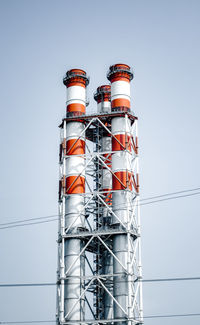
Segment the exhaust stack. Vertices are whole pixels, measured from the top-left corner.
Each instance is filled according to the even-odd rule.
[[[129,226],[129,216],[133,213],[131,201],[132,195],[132,174],[131,165],[132,161],[131,148],[131,122],[126,114],[125,116],[112,118],[111,127],[113,137],[112,140],[112,168],[113,176],[112,180],[113,188],[113,194],[112,209],[116,216],[113,217],[113,226],[122,229],[122,225],[128,228]],[[114,318],[118,319],[127,317],[122,308],[127,312],[130,310],[130,306],[133,302],[133,295],[131,287],[129,288],[129,280],[126,271],[122,265],[124,265],[128,259],[128,238],[126,234],[113,236],[113,252],[117,259],[114,259],[113,271],[114,275],[113,294],[119,305],[114,304]],[[129,66],[122,64],[117,64],[110,67],[108,74],[108,78],[111,82],[111,102],[112,112],[130,112],[130,81],[134,78]],[[133,251],[131,247],[129,258],[133,256]],[[117,325],[126,324],[126,322],[117,322]],[[132,312],[129,317],[133,316]],[[121,263],[121,264],[116,260],[118,259]]]
[[[111,154],[110,154],[112,145],[111,140],[111,135],[107,132],[101,128],[101,134],[100,147],[101,157],[105,165],[101,165],[100,189],[105,205],[100,203],[99,209],[101,212],[100,223],[102,228],[108,227],[111,223],[111,217],[106,205],[110,207],[112,206],[112,175],[108,168],[111,168]],[[94,97],[97,102],[97,112],[100,114],[111,113],[111,85],[105,85],[98,87]],[[101,289],[97,294],[103,298],[101,299],[97,298],[97,304],[99,309],[99,313],[103,319],[111,319],[113,316],[113,302],[111,297],[106,291]],[[100,263],[101,267],[99,273],[103,275],[104,274],[113,274],[113,258],[110,252],[106,249],[101,244],[99,248],[100,252]],[[109,283],[109,280],[103,282],[104,284],[109,291],[113,292],[112,285],[111,287]]]
[[[85,199],[84,195],[85,191],[85,134],[84,130],[85,124],[81,121],[69,121],[66,125],[64,132],[66,133],[66,137],[64,137],[65,147],[65,199],[65,232],[72,233],[81,229],[85,229]],[[80,255],[82,249],[84,244],[82,240],[75,238],[71,238],[64,241],[64,262],[66,271],[65,276],[66,277],[64,291],[64,319],[67,321],[75,321],[84,320],[84,311],[85,299],[83,294],[84,281],[79,279],[85,275],[85,255]],[[86,87],[89,81],[84,70],[77,69],[73,69],[67,72],[63,82],[67,89],[67,116],[72,117],[85,115],[86,109]]]

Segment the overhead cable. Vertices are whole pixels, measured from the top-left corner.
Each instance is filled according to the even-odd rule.
[[[200,313],[189,313],[185,314],[173,314],[149,315],[144,316],[144,319],[148,319],[163,318],[170,318],[187,317],[195,317],[200,316]],[[36,323],[34,324],[45,323],[56,323],[56,320],[28,320],[26,321],[0,321],[0,324],[31,324]]]
[[[200,276],[195,276],[197,277],[184,277],[166,278],[162,278],[146,279],[138,280],[138,282],[151,283],[155,282],[159,282],[184,281],[200,280]],[[37,283],[0,283],[0,287],[33,287],[50,286],[54,286],[57,284],[54,282],[41,282]]]

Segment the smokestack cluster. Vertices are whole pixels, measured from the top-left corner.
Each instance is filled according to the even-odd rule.
[[[85,71],[78,69],[68,70],[63,80],[67,90],[66,115],[61,124],[59,203],[58,260],[57,320],[57,324],[107,324],[128,325],[139,324],[143,323],[142,304],[142,291],[141,282],[136,288],[135,281],[141,279],[140,228],[138,206],[139,193],[138,174],[138,162],[137,118],[131,111],[130,83],[133,78],[132,68],[125,64],[115,64],[110,67],[107,76],[110,83],[98,87],[94,95],[97,105],[96,114],[86,114],[86,88],[89,83],[89,79]]]

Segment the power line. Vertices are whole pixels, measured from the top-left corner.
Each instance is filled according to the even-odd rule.
[[[33,321],[29,320],[27,321],[0,321],[0,324],[31,324],[35,323],[33,324],[42,323],[53,323],[51,322],[55,323],[57,321],[55,320],[34,320],[36,321],[32,320]]]
[[[6,284],[0,284],[0,287],[34,287],[49,286],[54,286],[57,284],[53,282],[52,283],[50,282],[48,283],[15,283],[11,284],[13,283],[9,284],[8,283]]]
[[[200,187],[195,188],[186,190],[184,190],[175,192],[171,192],[160,195],[149,197],[141,199],[140,201],[143,201],[153,199],[162,197],[172,195],[179,194],[187,192],[195,191],[200,190]]]
[[[4,226],[2,227],[0,227],[0,230],[5,229],[25,226],[38,224],[42,223],[46,223],[59,220],[57,219],[59,218],[54,218],[59,216],[60,215],[52,215],[48,216],[34,218],[26,219],[18,221],[13,222],[5,223],[0,224],[0,226]],[[140,206],[152,204],[165,201],[182,198],[184,197],[188,197],[200,194],[200,192],[196,192],[196,193],[187,194],[183,195],[175,196],[167,198],[161,199],[143,203],[140,204]],[[161,195],[149,198],[147,198],[140,200],[140,202],[142,201],[149,200],[154,198],[163,197],[176,194],[177,193],[181,193],[195,191],[199,189],[200,189],[200,188],[194,188],[196,189],[192,189],[176,192],[168,193]],[[35,220],[42,219],[53,218],[53,220],[41,221],[36,222],[32,222],[24,223],[22,222]],[[123,206],[119,204],[115,206]],[[18,225],[18,223],[23,223],[23,224]]]
[[[189,194],[177,196],[172,197],[164,199],[157,200],[153,201],[140,204],[142,207],[142,205],[146,205],[155,203],[165,201],[176,199],[184,197],[188,197],[196,195],[199,195],[200,193],[200,192],[196,192],[196,193]]]
[[[178,281],[185,281],[196,280],[200,280],[200,277],[183,277],[177,278],[178,277],[174,278],[165,278],[149,279],[144,279],[140,281],[145,282],[163,282]]]
[[[4,223],[0,223],[0,226],[9,225],[19,223],[21,223],[34,220],[43,219],[51,218],[56,217],[59,215],[57,214],[55,215],[51,215],[42,217],[32,218],[20,220],[13,222]]]
[[[57,217],[56,219],[43,221],[34,222],[22,224],[13,225],[2,227],[0,227],[0,230],[11,228],[13,228],[27,226],[38,224],[47,223],[55,221],[59,220],[58,219]]]
[[[155,282],[162,282],[179,281],[187,281],[196,280],[200,280],[200,276],[196,276],[198,277],[185,277],[167,278],[162,278],[146,279],[138,280],[138,281],[146,283]],[[40,283],[10,283],[0,284],[0,287],[33,287],[50,286],[54,286],[57,284],[54,282],[42,282]]]
[[[187,194],[178,196],[175,196],[167,198],[157,200],[143,203],[139,204],[138,205],[138,206],[142,206],[151,204],[159,202],[161,202],[170,200],[177,199],[185,197],[191,197],[189,196],[199,195],[200,193],[200,192],[196,192],[196,193]],[[120,206],[121,208],[126,207],[132,206],[131,204],[127,205],[123,204],[118,204],[114,205],[119,207]],[[142,201],[141,199],[140,202]]]
[[[186,314],[176,314],[160,315],[148,315],[143,317],[147,319],[148,317],[149,319],[152,318],[168,318],[183,317],[189,317],[200,316],[200,313],[190,313]]]
[[[200,313],[188,313],[186,314],[174,314],[156,315],[150,315],[144,316],[144,319],[167,318],[185,317],[191,317],[200,316]],[[29,320],[25,321],[1,321],[0,324],[23,324],[44,323],[54,323],[57,321],[55,320]]]

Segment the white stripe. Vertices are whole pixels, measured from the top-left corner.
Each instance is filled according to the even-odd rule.
[[[84,138],[84,132],[83,134],[84,127],[85,127],[83,123],[79,122],[69,122],[68,124],[67,122],[66,133],[66,139],[73,138],[78,138],[81,133]]]
[[[69,141],[67,140],[74,140],[78,139],[79,140],[83,140],[85,143],[85,137],[83,136],[80,137],[76,136],[70,136],[65,140]],[[77,144],[73,145],[76,146],[76,145]]]
[[[75,194],[77,195],[71,195],[66,197],[66,210],[65,227],[67,228],[73,223],[73,228],[82,227],[84,227],[85,221],[84,201],[84,197],[81,195]],[[79,214],[79,218],[78,216]]]
[[[129,82],[121,81],[116,81],[111,84],[111,98],[116,95],[121,94],[128,95],[126,96],[130,97],[130,84]]]
[[[112,154],[112,170],[113,172],[120,171],[128,170],[131,171],[131,159],[132,157],[130,153],[126,151],[121,151]]]
[[[97,104],[97,109],[98,113],[106,113],[111,111],[111,105],[110,101],[104,101]]]
[[[130,96],[122,94],[118,94],[120,95],[115,95],[111,96],[111,101],[113,101],[115,99],[126,99],[130,101]]]
[[[84,87],[80,86],[72,86],[67,88],[67,101],[70,101],[74,99],[78,99],[84,101],[85,101],[86,97],[86,89]]]
[[[116,117],[112,119],[112,124],[111,128],[112,134],[118,134],[123,133],[127,131],[129,134],[130,132],[131,121],[128,118],[127,125],[126,124],[125,118],[123,117]]]
[[[102,184],[102,189],[112,188],[112,176],[111,172],[107,169],[103,169],[102,174],[102,179],[103,177]]]
[[[102,140],[102,149],[103,153],[105,151],[111,151],[112,150],[111,147],[112,149],[111,142],[111,137],[103,137]]]
[[[75,156],[75,157],[72,156],[66,159],[66,177],[76,175],[85,176],[85,170],[83,173],[83,170],[85,166],[85,160],[84,158]]]
[[[69,104],[73,104],[76,103],[81,104],[85,106],[85,102],[86,101],[77,99],[73,99],[68,101],[67,102],[67,107]]]

